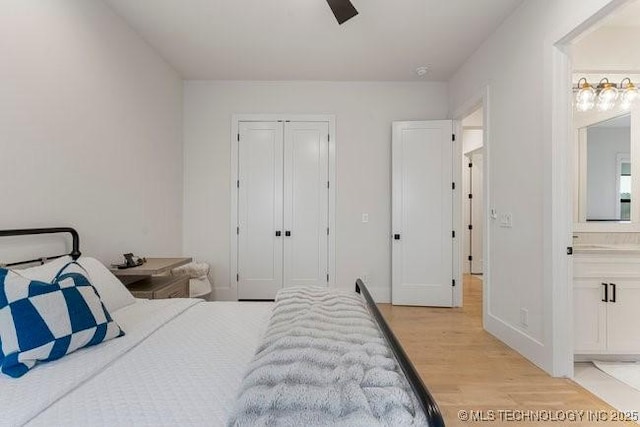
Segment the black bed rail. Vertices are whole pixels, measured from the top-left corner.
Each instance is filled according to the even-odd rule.
[[[388,325],[378,308],[371,295],[361,279],[357,279],[355,287],[356,292],[362,294],[370,310],[399,364],[418,400],[425,414],[429,426],[440,427],[444,427],[445,425],[442,415],[436,403],[395,335]]]
[[[65,254],[54,256],[50,256],[43,258],[39,258],[35,259],[4,264],[4,266],[9,267],[40,262],[44,259],[49,260],[58,258],[69,255],[75,260],[79,258],[81,255],[79,248],[79,235],[77,231],[70,227],[55,227],[53,228],[16,229],[10,230],[0,230],[0,237],[20,236],[35,235],[48,234],[69,233],[72,237],[72,250],[69,254]]]

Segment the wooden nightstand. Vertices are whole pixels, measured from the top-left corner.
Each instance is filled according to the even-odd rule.
[[[147,262],[140,266],[128,269],[110,269],[121,281],[136,298],[153,299],[182,298],[189,298],[189,276],[185,275],[181,276],[161,275],[172,269],[191,262],[192,258],[147,258]]]

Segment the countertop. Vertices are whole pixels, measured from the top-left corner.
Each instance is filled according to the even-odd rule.
[[[585,244],[574,244],[573,248],[575,254],[605,254],[609,255],[616,254],[635,254],[640,255],[640,244],[607,244],[587,243]]]

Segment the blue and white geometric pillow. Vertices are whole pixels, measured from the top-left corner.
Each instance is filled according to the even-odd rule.
[[[124,335],[124,333],[110,315],[102,303],[96,290],[87,278],[87,273],[79,264],[72,262],[61,269],[52,283],[29,280],[10,270],[0,268],[0,369],[2,373],[16,378],[22,376],[38,362],[44,362],[58,359],[80,348],[94,345]]]

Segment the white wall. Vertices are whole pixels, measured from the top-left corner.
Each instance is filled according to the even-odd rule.
[[[631,71],[637,72],[640,68],[640,52],[633,47],[640,36],[640,27],[602,27],[584,36],[571,48],[573,69],[577,72],[592,72],[597,71],[606,74],[613,72],[623,73],[619,80],[609,79],[614,83],[618,83]]]
[[[471,152],[483,148],[483,138],[484,134],[483,129],[463,129],[463,153],[467,154]]]
[[[509,212],[513,213],[513,228],[501,228],[494,221],[488,230],[490,263],[489,292],[485,296],[486,301],[485,320],[487,329],[537,364],[550,372],[558,373],[553,344],[562,339],[567,343],[569,337],[554,337],[554,315],[553,254],[563,253],[561,245],[553,246],[553,218],[554,208],[552,194],[554,159],[552,154],[553,82],[554,44],[611,1],[607,0],[536,0],[524,2],[460,69],[450,81],[451,110],[454,117],[489,85],[488,126],[489,138],[484,144],[490,168],[485,170],[485,179],[489,179],[489,205],[500,213]],[[528,327],[520,323],[520,308],[528,309]],[[563,245],[568,247],[571,243],[569,234]],[[566,282],[557,286],[567,286]]]
[[[391,220],[390,188],[391,122],[397,120],[441,119],[447,116],[447,85],[441,83],[221,82],[185,82],[184,120],[185,168],[184,223],[184,252],[213,265],[215,286],[222,289],[229,286],[230,169],[231,121],[233,114],[256,113],[335,114],[337,127],[337,214],[337,282],[339,286],[351,288],[357,277],[368,274],[372,291],[381,302],[390,300]],[[369,223],[361,223],[361,213],[369,213]]]
[[[0,17],[0,191],[2,197],[0,228],[72,225],[80,231],[83,253],[96,256],[105,262],[120,259],[123,252],[132,251],[141,255],[177,255],[181,254],[182,168],[181,124],[182,82],[178,75],[118,17],[100,0],[4,0]]]

